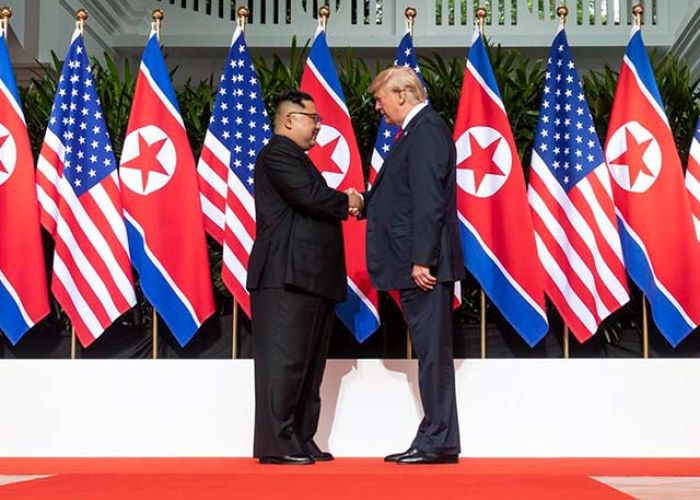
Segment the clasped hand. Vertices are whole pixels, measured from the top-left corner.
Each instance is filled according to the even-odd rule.
[[[349,188],[343,191],[348,196],[349,202],[349,214],[358,218],[364,206],[364,202],[362,197],[356,189],[352,188]]]

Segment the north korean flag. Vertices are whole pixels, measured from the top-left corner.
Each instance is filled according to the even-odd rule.
[[[39,210],[35,183],[34,162],[22,108],[11,65],[4,32],[0,30],[0,243],[0,329],[14,345],[35,324],[49,313],[48,293],[39,220]]]
[[[474,34],[469,52],[457,114],[454,135],[457,153],[457,205],[466,267],[479,282],[484,291],[517,332],[533,347],[548,331],[544,292],[544,274],[537,256],[533,225],[527,199],[523,172],[504,105],[478,28]]]
[[[700,248],[696,241],[688,196],[685,192],[682,167],[673,137],[639,28],[635,26],[624,56],[613,104],[605,150],[606,159],[613,182],[613,195],[625,262],[629,275],[648,298],[656,325],[674,347],[695,328],[700,320],[700,302],[696,293],[700,288]]]
[[[308,56],[301,83],[301,89],[312,96],[323,121],[314,146],[308,153],[313,162],[323,175],[330,187],[341,190],[352,187],[362,192],[364,183],[361,160],[349,113],[323,29],[318,28]],[[343,223],[346,264],[348,275],[348,300],[338,305],[336,312],[345,325],[359,341],[364,341],[379,327],[378,296],[376,291],[371,285],[365,259],[365,222],[351,218]]]
[[[132,262],[139,275],[141,287],[146,297],[163,319],[182,347],[191,339],[203,321],[213,313],[214,307],[207,250],[194,160],[173,87],[159,47],[157,35],[153,30],[143,54],[120,164],[120,176],[123,184],[122,195]]]

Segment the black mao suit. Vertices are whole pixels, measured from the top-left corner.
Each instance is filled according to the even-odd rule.
[[[302,149],[291,140],[275,134],[258,156],[255,167],[256,238],[249,261],[247,287],[251,292],[252,324],[255,361],[255,392],[256,396],[254,456],[261,457],[320,452],[312,440],[317,428],[320,410],[319,389],[324,371],[335,304],[346,298],[346,275],[341,220],[348,218],[348,196],[329,187],[324,179]]]
[[[424,416],[411,447],[427,452],[451,454],[460,452],[460,443],[455,394],[453,351],[452,296],[455,282],[465,277],[456,210],[456,192],[455,147],[448,127],[432,108],[426,106],[411,119],[386,158],[371,190],[365,193],[365,215],[367,219],[366,255],[368,268],[372,282],[378,290],[399,290],[401,304],[419,363],[419,385]],[[428,265],[438,282],[433,290],[425,292],[417,288],[411,276],[413,264]]]

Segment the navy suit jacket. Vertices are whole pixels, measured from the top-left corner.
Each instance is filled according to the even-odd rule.
[[[247,290],[253,290],[291,286],[309,293],[339,302],[345,301],[347,289],[345,261],[341,221],[348,218],[348,196],[329,187],[323,177],[303,150],[291,140],[283,136],[274,135],[270,141],[259,153],[254,169],[256,221],[256,238],[250,255],[247,282]]]
[[[366,257],[372,283],[378,290],[405,289],[416,287],[411,275],[413,264],[428,265],[439,283],[463,279],[465,275],[463,256],[460,242],[456,208],[456,153],[452,136],[446,124],[431,107],[427,106],[414,117],[392,147],[371,189],[364,194],[365,203],[364,214],[367,220]]]

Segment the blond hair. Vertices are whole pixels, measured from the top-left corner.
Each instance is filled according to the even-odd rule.
[[[415,71],[409,67],[399,66],[392,66],[379,73],[373,80],[368,89],[370,93],[374,94],[378,91],[385,88],[392,92],[399,92],[406,89],[407,94],[411,94],[418,103],[426,100],[427,96],[426,92],[422,84]]]

